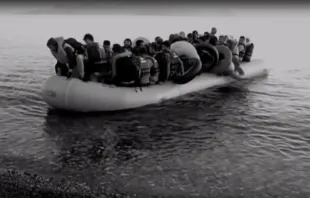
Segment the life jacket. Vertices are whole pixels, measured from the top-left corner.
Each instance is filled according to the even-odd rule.
[[[156,59],[150,56],[145,57],[146,60],[150,60],[152,63],[152,67],[150,69],[150,77],[149,81],[151,81],[148,83],[153,84],[154,84],[158,83],[159,79],[159,67],[158,63]]]
[[[252,55],[254,47],[254,44],[252,43],[246,46],[245,54],[242,61],[246,62],[250,62],[251,60]]]
[[[87,44],[86,47],[87,54],[88,60],[89,63],[92,64],[99,63],[103,61],[105,57],[105,51],[101,48],[100,47],[98,43],[92,42],[94,43]]]
[[[85,52],[84,48],[82,43],[78,42],[76,39],[72,38],[67,38],[69,39],[64,40],[64,44],[68,44],[74,49],[74,53],[77,54],[84,54]]]
[[[57,44],[58,49],[57,47],[57,52],[51,50],[52,55],[53,55],[58,62],[62,64],[66,64],[66,66],[69,62],[68,57],[67,59],[67,55],[64,49],[67,47],[74,49],[71,46],[65,43],[64,42],[64,38],[62,37],[57,37],[53,39],[57,40],[56,41],[58,45]]]
[[[238,43],[239,55],[239,61],[241,62],[242,61],[245,54],[245,50],[246,48],[244,43]]]
[[[140,56],[138,60],[139,60],[139,65],[140,73],[139,82],[138,80],[137,85],[141,86],[145,86],[150,84],[151,73],[151,69],[153,66],[153,62],[149,58],[145,58]]]

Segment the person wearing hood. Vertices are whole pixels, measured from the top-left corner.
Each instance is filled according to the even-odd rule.
[[[47,46],[50,50],[51,53],[57,61],[56,65],[55,66],[55,71],[57,75],[70,77],[84,78],[84,55],[82,54],[77,54],[75,49],[74,47],[67,43],[63,37],[58,37],[54,38],[52,36],[47,42]]]
[[[123,43],[125,45],[122,47],[128,51],[132,51],[132,47],[133,49],[132,44],[132,40],[130,38],[126,38]]]

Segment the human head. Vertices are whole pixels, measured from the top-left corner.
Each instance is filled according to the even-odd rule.
[[[245,37],[244,36],[240,36],[239,39],[239,43],[244,44],[245,44]]]
[[[137,40],[135,44],[136,44],[136,47],[140,48],[144,46],[144,41],[140,39],[138,40]]]
[[[235,49],[234,48],[237,44],[237,40],[236,40],[232,38],[231,38],[227,40],[227,44],[229,49],[231,50]]]
[[[57,52],[58,50],[58,44],[56,40],[54,39],[56,38],[50,38],[49,40],[48,38],[47,44],[46,44],[48,48],[52,51]]]
[[[192,32],[192,36],[193,40],[197,40],[199,36],[198,32],[199,31],[195,30]]]
[[[220,45],[224,45],[225,41],[226,40],[224,35],[220,35],[219,38],[219,43]]]
[[[251,42],[249,38],[247,36],[246,41],[247,42],[245,43],[250,44],[250,42]]]
[[[159,45],[157,43],[153,42],[150,44],[150,54],[155,54],[158,50],[159,52]]]
[[[155,42],[160,45],[162,44],[163,40],[161,37],[158,36],[155,38]]]
[[[88,44],[94,42],[94,37],[89,33],[88,33],[84,35],[83,39],[86,44]]]
[[[192,42],[193,38],[192,40],[193,36],[192,33],[188,33],[187,36],[188,41],[191,42]]]
[[[108,40],[104,40],[103,45],[104,49],[109,50],[111,49],[111,42]]]
[[[162,45],[162,50],[168,50],[170,47],[170,42],[167,40],[163,42]]]
[[[214,27],[212,27],[211,31],[211,35],[215,35],[217,33],[217,29]]]
[[[203,38],[204,36],[206,42],[207,41],[210,39],[210,33],[208,32],[204,32]]]
[[[130,38],[126,38],[123,43],[124,45],[124,47],[128,48],[132,47],[132,42]]]
[[[170,43],[174,38],[175,40],[175,34],[171,34],[169,35],[169,39]]]
[[[182,37],[185,38],[186,36],[184,31],[182,31],[178,34]]]
[[[113,44],[112,51],[117,54],[120,53],[121,53],[122,49],[121,45],[119,44]]]
[[[217,39],[215,37],[211,37],[209,40],[209,44],[212,44],[210,45],[216,46],[217,44]]]

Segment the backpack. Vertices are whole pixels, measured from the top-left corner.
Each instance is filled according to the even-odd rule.
[[[74,53],[79,54],[84,54],[85,52],[84,48],[82,43],[78,42],[76,39],[72,38],[67,38],[69,39],[64,40],[64,43],[66,43],[73,47],[74,49]]]
[[[138,59],[137,61],[135,57],[123,57],[118,59],[117,58],[116,63],[118,72],[117,76],[120,81],[129,82],[135,81],[136,82],[140,77],[140,64]]]
[[[94,64],[94,63],[102,61],[102,59],[100,49],[98,44],[97,43],[94,43],[90,44],[86,46],[86,50],[88,55],[88,59],[89,63]]]

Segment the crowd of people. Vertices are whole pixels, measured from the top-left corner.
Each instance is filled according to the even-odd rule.
[[[109,40],[104,40],[102,46],[94,40],[94,36],[88,33],[83,36],[84,45],[73,38],[64,39],[63,37],[50,38],[47,42],[47,46],[57,61],[55,67],[55,71],[58,75],[70,78],[78,78],[84,81],[94,81],[123,86],[137,85],[144,86],[161,83],[169,80],[181,83],[186,83],[202,72],[210,72],[219,75],[230,75],[228,71],[230,67],[230,72],[242,76],[244,73],[240,66],[240,62],[247,62],[251,61],[254,45],[250,40],[244,36],[240,36],[239,41],[229,36],[223,35],[217,36],[217,29],[213,27],[210,33],[205,31],[202,36],[196,30],[186,35],[185,32],[170,35],[168,40],[158,37],[152,42],[142,37],[138,38],[133,41],[128,38],[124,39],[123,46],[117,43],[112,45]],[[233,63],[234,67],[229,66]]]

